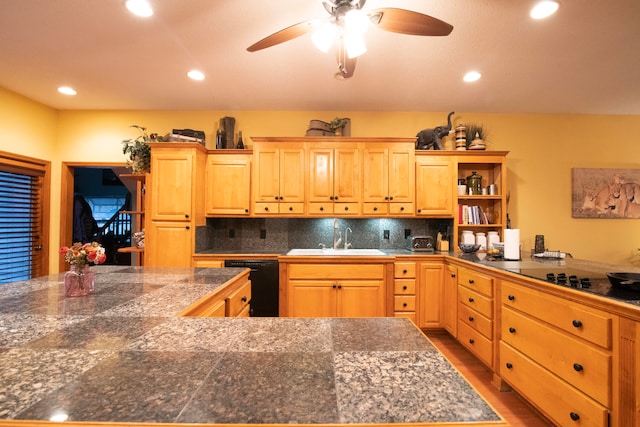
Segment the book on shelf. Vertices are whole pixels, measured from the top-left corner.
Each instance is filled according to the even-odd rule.
[[[469,225],[489,224],[486,214],[479,205],[472,205],[458,204],[458,224]]]

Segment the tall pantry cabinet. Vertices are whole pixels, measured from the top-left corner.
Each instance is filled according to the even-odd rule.
[[[195,251],[194,232],[196,226],[205,225],[204,192],[207,152],[205,146],[189,143],[153,143],[151,151],[151,169],[147,187],[150,194],[146,218],[145,240],[149,243],[145,249],[145,266],[190,266],[192,255]]]

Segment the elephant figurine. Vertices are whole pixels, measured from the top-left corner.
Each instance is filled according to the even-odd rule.
[[[439,126],[432,129],[425,129],[420,131],[416,136],[417,138],[416,149],[423,150],[429,150],[432,146],[434,150],[442,150],[441,138],[445,137],[450,133],[452,128],[451,117],[456,112],[449,112],[447,120],[447,126]]]

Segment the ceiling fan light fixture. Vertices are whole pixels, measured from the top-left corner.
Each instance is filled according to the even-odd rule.
[[[129,11],[137,16],[144,17],[149,17],[153,15],[153,10],[147,0],[127,0],[125,4]]]
[[[549,17],[557,11],[559,7],[559,3],[557,1],[545,0],[537,3],[531,10],[530,14],[531,18],[536,19],[543,19]]]
[[[367,52],[367,48],[361,35],[357,34],[346,33],[344,36],[344,42],[346,51],[349,58],[355,58]]]
[[[359,9],[352,9],[346,13],[344,17],[344,25],[347,32],[353,33],[361,35],[365,33],[369,26],[370,20],[366,13]]]
[[[338,32],[337,26],[328,21],[324,21],[317,25],[315,30],[312,35],[312,40],[315,46],[321,51],[326,53],[330,49],[334,42],[337,36]]]

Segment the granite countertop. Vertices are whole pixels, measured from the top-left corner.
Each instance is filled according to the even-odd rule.
[[[214,269],[117,267],[97,266],[96,294],[88,297],[64,298],[61,274],[0,286],[0,425],[16,420],[57,420],[126,423],[160,422],[167,423],[243,423],[308,424],[485,422],[489,425],[507,425],[407,318],[338,319],[248,318],[175,318],[182,309],[245,270],[241,268]]]

